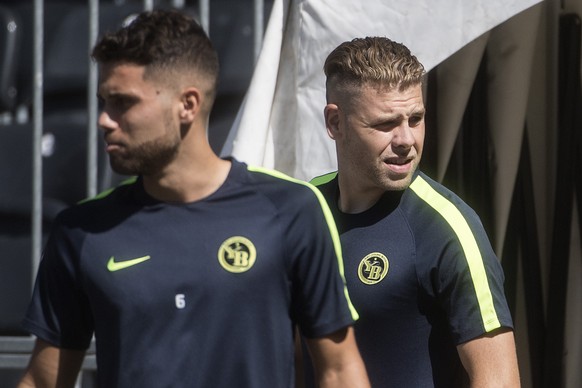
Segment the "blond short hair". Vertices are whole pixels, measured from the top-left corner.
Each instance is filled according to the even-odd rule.
[[[404,90],[412,86],[421,85],[425,74],[424,67],[405,45],[393,41],[384,37],[367,37],[365,38],[358,38],[342,43],[329,54],[324,65],[324,71],[327,78],[326,85],[329,100],[330,93],[349,91],[366,86],[368,87]]]

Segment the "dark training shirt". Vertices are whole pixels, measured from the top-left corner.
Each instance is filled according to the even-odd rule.
[[[329,209],[318,191],[311,186],[271,171],[251,168],[235,160],[225,183],[214,193],[202,200],[186,204],[170,204],[157,201],[146,194],[140,178],[67,210],[60,215],[43,255],[32,302],[23,326],[41,339],[63,348],[86,349],[95,332],[99,387],[292,387],[294,382],[293,329],[297,323],[304,334],[313,337],[324,336],[351,324],[358,316],[349,301],[341,272],[342,260],[338,237]]]
[[[375,206],[360,214],[344,214],[337,207],[338,196],[337,173],[332,173],[314,180],[326,198],[334,215],[340,235],[344,260],[346,282],[353,302],[361,318],[355,325],[356,338],[373,387],[441,387],[454,388],[463,377],[464,372],[455,346],[500,327],[512,327],[512,321],[503,290],[504,275],[479,218],[459,197],[421,172],[417,172],[410,187],[403,191],[386,192]]]

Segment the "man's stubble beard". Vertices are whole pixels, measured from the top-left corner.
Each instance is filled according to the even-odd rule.
[[[172,131],[173,125],[171,117],[167,116],[164,122],[166,130],[165,134],[155,139],[149,140],[138,145],[130,149],[127,155],[121,156],[110,155],[110,163],[112,170],[119,174],[126,175],[152,175],[157,173],[170,163],[178,153],[181,144],[180,131]]]

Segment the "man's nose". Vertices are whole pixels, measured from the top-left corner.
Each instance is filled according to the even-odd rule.
[[[98,117],[98,127],[103,130],[105,131],[114,129],[117,125],[117,122],[111,118],[111,116],[104,110],[102,111],[101,111]]]
[[[397,127],[392,130],[393,134],[392,141],[393,145],[400,147],[411,147],[414,143],[414,137],[412,131],[412,129],[406,120]]]

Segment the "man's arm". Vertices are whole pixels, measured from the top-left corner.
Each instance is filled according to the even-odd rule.
[[[520,387],[520,382],[518,365],[513,332],[511,330],[502,328],[481,336],[457,346],[458,352],[462,363],[469,376],[471,388],[483,388],[487,387],[512,388]]]
[[[331,387],[362,388],[370,386],[364,364],[356,344],[353,328],[349,327],[323,337],[311,339],[305,339],[313,362],[318,386],[322,388]]]
[[[25,373],[17,388],[41,387],[54,388],[63,388],[74,387],[76,379],[84,359],[85,351],[61,349],[50,344],[37,338],[32,355]]]

